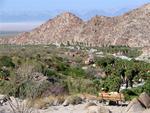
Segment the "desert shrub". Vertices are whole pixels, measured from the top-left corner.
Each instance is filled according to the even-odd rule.
[[[0,94],[3,94],[10,95],[11,91],[12,93],[13,87],[14,87],[12,83],[9,82],[4,80],[0,80]]]
[[[92,94],[96,94],[98,90],[97,89],[95,85],[92,80],[80,78],[76,78],[75,80],[75,78],[71,78],[69,77],[66,81],[70,95],[71,94],[86,93]]]
[[[50,83],[46,81],[41,84],[36,83],[31,80],[28,80],[26,81],[22,83],[21,83],[15,87],[12,89],[14,89],[13,92],[11,92],[12,95],[16,97],[22,98],[23,99],[27,98],[34,99],[42,96],[43,92],[45,92],[45,91],[49,86],[50,88]]]
[[[102,87],[101,84],[101,80],[99,79],[94,79],[93,82],[95,87],[97,91],[100,91]]]
[[[128,53],[127,51],[126,56],[130,57],[131,58],[135,58],[141,55],[142,53],[142,52],[136,49],[130,49],[132,50],[128,50]]]
[[[108,90],[109,91],[119,92],[121,84],[121,78],[119,76],[112,75],[108,76],[105,80],[102,81],[102,85],[101,85],[103,88]]]
[[[25,98],[35,98],[42,95],[43,92],[50,86],[50,82],[48,81],[43,81],[42,83],[34,81],[33,79],[32,81],[31,73],[30,74],[28,73],[30,75],[24,76],[24,73],[22,77],[22,75],[14,74],[10,81],[1,80],[0,83],[0,93],[5,94],[16,97],[24,99]]]
[[[45,88],[45,92],[44,90],[42,94],[43,97],[50,96],[50,95],[57,96],[68,95],[69,93],[67,85],[59,84],[55,84],[57,85],[53,85],[49,86],[46,90]]]
[[[0,66],[13,67],[15,67],[15,65],[12,60],[12,58],[7,56],[4,56],[0,58]]]
[[[86,73],[82,68],[78,67],[72,67],[68,69],[65,74],[73,77],[85,77],[86,75]]]
[[[54,69],[51,69],[47,68],[46,70],[45,68],[44,75],[46,76],[50,76],[48,77],[55,76],[56,76],[57,73],[56,72]]]
[[[31,96],[34,100],[34,98],[41,97],[44,92],[48,89],[49,86],[50,88],[51,84],[47,81],[43,81],[42,84],[38,84],[37,86],[36,82],[32,87],[32,91],[30,93],[30,98]]]
[[[125,89],[121,91],[125,96],[126,101],[127,100],[131,100],[135,97],[139,96],[143,91],[144,93],[144,87],[142,86],[138,86],[140,87],[136,87],[131,89]]]
[[[86,72],[86,77],[90,79],[91,78],[95,78],[97,73],[97,70],[91,67],[87,69]]]
[[[148,79],[145,83],[143,87],[145,92],[148,92],[146,93],[150,94],[150,80]]]
[[[0,73],[0,78],[5,78],[9,76],[10,76],[10,71],[8,70],[2,70],[1,68]]]
[[[57,71],[62,71],[62,72],[67,70],[69,67],[67,63],[63,62],[57,62]]]
[[[109,65],[111,65],[115,63],[115,58],[111,57],[107,57],[103,58],[98,58],[96,61],[96,63],[100,66],[104,68],[108,66]]]
[[[125,98],[125,100],[131,100],[136,97],[138,96],[135,92],[129,89],[126,89],[121,92],[124,94]]]
[[[75,62],[78,63],[82,63],[82,58],[78,56],[79,57],[75,57]]]
[[[30,93],[31,95],[31,91],[33,90],[31,86],[32,86],[30,81],[28,80],[23,81],[19,81],[19,83],[16,83],[16,81],[11,81],[11,82],[3,80],[1,81],[0,82],[0,93],[5,94],[12,96],[22,98],[26,98]]]

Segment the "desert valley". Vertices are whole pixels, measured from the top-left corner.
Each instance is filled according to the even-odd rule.
[[[46,22],[33,30],[26,32],[13,32],[9,33],[5,32],[0,37],[0,113],[150,113],[150,4],[147,4],[128,12],[122,15],[113,17],[99,16],[95,16],[86,21],[72,13],[68,12],[64,12]]]

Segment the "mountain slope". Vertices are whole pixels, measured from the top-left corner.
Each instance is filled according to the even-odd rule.
[[[61,43],[67,43],[68,41],[71,43],[83,42],[86,45],[98,46],[117,45],[126,45],[132,47],[140,47],[149,46],[150,42],[150,4],[147,4],[142,7],[137,9],[136,9],[121,16],[114,17],[96,16],[94,17],[90,20],[85,22],[73,14],[67,12],[60,15],[50,20],[44,24],[39,27],[28,33],[24,33],[14,38],[8,39],[2,39],[1,38],[0,43],[19,44],[40,44]]]

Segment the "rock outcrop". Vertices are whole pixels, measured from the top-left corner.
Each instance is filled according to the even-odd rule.
[[[105,107],[103,106],[99,106],[93,103],[89,103],[89,104],[85,106],[85,108],[87,111],[87,113],[111,113],[111,111]]]
[[[146,108],[150,108],[150,96],[146,93],[145,92],[141,94],[138,99],[141,104]]]
[[[143,93],[137,98],[133,99],[127,107],[124,113],[149,113],[148,110],[149,112],[150,102],[150,96],[146,93],[145,92]]]
[[[145,109],[138,100],[139,99],[134,98],[136,99],[133,99],[127,107],[125,112],[123,113],[143,113],[141,112],[145,110]]]

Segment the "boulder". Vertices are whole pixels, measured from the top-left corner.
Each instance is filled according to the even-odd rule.
[[[0,95],[0,106],[1,106],[8,101],[11,100],[10,97],[9,97],[5,95]]]
[[[90,102],[85,105],[85,109],[86,109],[91,106],[97,106],[97,104],[93,102]]]
[[[150,109],[148,109],[142,112],[143,113],[150,113]]]
[[[142,105],[137,98],[136,98],[132,100],[129,104],[125,110],[125,112],[123,113],[142,113],[145,109]]]
[[[67,106],[71,104],[74,105],[81,104],[82,102],[82,98],[81,98],[78,96],[70,96],[67,98],[66,99],[63,104],[63,106]]]
[[[149,108],[150,106],[150,96],[146,93],[145,92],[141,94],[138,99],[141,103],[142,104],[143,104],[145,108]]]
[[[0,105],[4,104],[3,103],[3,100],[5,96],[6,95],[0,95]]]
[[[87,113],[111,113],[111,111],[103,106],[102,106],[93,105],[89,106],[85,109],[87,109]]]

